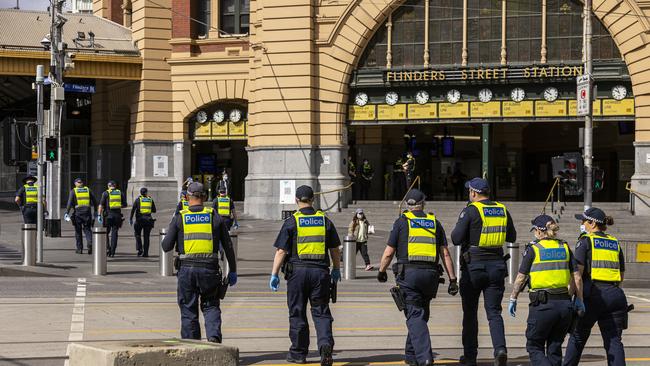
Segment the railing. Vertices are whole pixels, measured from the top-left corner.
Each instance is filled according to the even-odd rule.
[[[641,202],[648,207],[650,207],[650,196],[632,189],[631,186],[631,182],[627,182],[625,189],[629,192],[629,203],[630,207],[629,209],[630,213],[634,215],[635,213],[635,202],[636,202],[635,198],[638,198],[640,202]]]
[[[563,201],[561,191],[562,187],[560,178],[558,176],[554,181],[554,182],[545,201],[542,209],[541,214],[547,214],[546,209],[550,201],[550,210],[552,214],[556,215],[556,220],[559,221],[561,217],[564,212],[566,205],[566,201]],[[559,210],[555,209],[556,194],[557,196],[557,203],[559,206]]]
[[[404,196],[400,202],[398,208],[398,215],[402,213],[402,206],[405,201],[405,199],[409,192],[412,190],[416,183],[418,184],[418,189],[420,189],[420,185],[421,181],[420,176],[416,176],[412,183],[404,195]]]
[[[337,209],[337,212],[341,212],[341,193],[351,188],[354,184],[354,182],[352,182],[347,185],[341,188],[331,190],[327,191],[315,192],[314,195],[320,195],[332,193],[337,193],[337,199],[335,204]],[[333,205],[327,208],[323,209],[323,211],[327,211],[331,210],[334,206],[334,203]]]

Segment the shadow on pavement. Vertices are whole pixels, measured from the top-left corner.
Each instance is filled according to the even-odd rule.
[[[120,275],[137,274],[144,274],[148,272],[144,271],[109,271],[108,270],[107,275]]]

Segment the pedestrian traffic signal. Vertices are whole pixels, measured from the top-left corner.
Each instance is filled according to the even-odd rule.
[[[58,142],[56,138],[46,138],[46,160],[53,162],[57,160],[58,158]]]
[[[593,191],[596,192],[603,190],[605,182],[604,183],[605,174],[604,170],[599,168],[594,168],[593,173]]]
[[[580,196],[583,192],[583,178],[584,166],[582,157],[580,153],[565,153],[561,156],[553,157],[552,162],[554,177],[559,178],[562,185],[567,196]]]

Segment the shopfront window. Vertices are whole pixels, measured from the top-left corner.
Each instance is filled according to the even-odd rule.
[[[249,24],[250,4],[249,0],[220,0],[220,29],[227,34],[249,34]]]

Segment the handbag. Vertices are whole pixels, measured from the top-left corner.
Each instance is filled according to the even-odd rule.
[[[375,229],[374,225],[369,225],[368,229],[368,233],[369,235],[371,234],[375,234]]]

